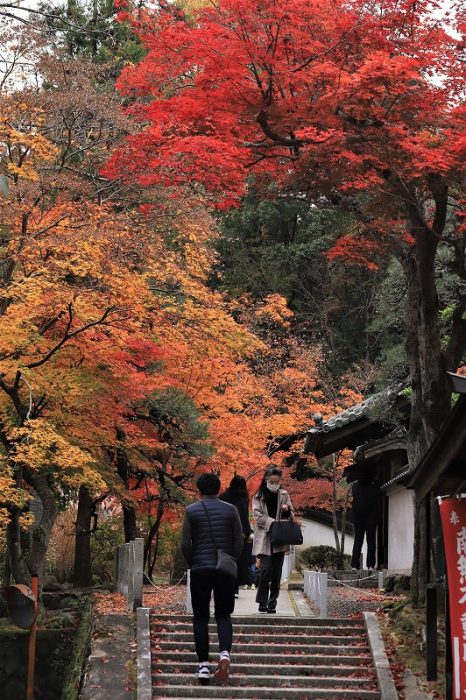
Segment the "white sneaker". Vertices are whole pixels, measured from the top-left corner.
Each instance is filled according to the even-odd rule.
[[[199,684],[204,685],[208,685],[210,682],[211,673],[210,668],[210,662],[200,662],[199,664],[198,671],[197,675]]]
[[[230,654],[226,651],[221,652],[218,664],[217,669],[214,674],[214,680],[219,683],[223,684],[227,683],[229,678],[230,664]]]

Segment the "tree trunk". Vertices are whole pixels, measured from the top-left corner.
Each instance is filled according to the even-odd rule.
[[[124,531],[125,542],[130,542],[137,538],[138,534],[137,528],[136,513],[135,507],[123,501],[122,504],[123,511]],[[129,476],[128,461],[124,450],[122,446],[117,447],[116,460],[117,471],[126,488],[129,489]],[[117,438],[121,443],[124,439],[124,435],[123,431],[119,430],[117,432]]]
[[[150,528],[144,550],[144,563],[147,568],[147,573],[151,578],[156,561],[157,552],[155,552],[155,558],[150,556],[152,544],[158,532],[164,512],[165,503],[161,497],[158,503],[156,519]]]
[[[58,509],[54,495],[49,486],[46,477],[26,468],[22,472],[24,479],[36,492],[42,503],[42,513],[40,522],[34,523],[32,533],[30,548],[25,544],[31,538],[24,538],[20,525],[20,510],[15,507],[12,511],[10,521],[7,527],[7,542],[10,572],[15,582],[30,585],[31,574],[36,574],[42,578],[47,550],[53,526],[58,513]],[[15,477],[18,487],[21,487],[21,471],[17,471]]]
[[[125,542],[130,542],[137,538],[138,535],[135,508],[131,506],[123,505],[124,532],[125,538]]]
[[[92,585],[91,552],[90,546],[91,542],[91,523],[93,508],[93,500],[87,486],[81,486],[79,490],[77,515],[75,533],[75,553],[73,582],[75,586],[81,586],[86,587]]]
[[[23,551],[20,525],[19,521],[20,515],[19,509],[14,508],[10,514],[10,520],[7,526],[7,544],[9,569],[14,582],[30,586],[31,577]]]
[[[346,533],[346,529],[347,515],[349,496],[350,492],[350,488],[348,486],[345,497],[345,501],[342,515],[342,519],[341,542],[341,547],[342,561],[343,565],[342,568],[344,568],[345,543]]]
[[[337,476],[338,456],[332,453],[332,517],[335,545],[336,550],[338,555],[339,567],[343,568],[343,554],[338,530],[337,511]]]
[[[407,353],[410,366],[412,393],[408,454],[411,468],[417,465],[429,447],[442,425],[450,409],[450,395],[446,373],[447,368],[441,346],[439,323],[439,308],[435,278],[434,264],[438,241],[429,231],[423,231],[416,234],[416,243],[403,260],[407,283]],[[425,551],[426,541],[426,523],[425,504],[415,499],[415,536],[412,578],[412,595],[414,607],[424,604],[427,579]]]

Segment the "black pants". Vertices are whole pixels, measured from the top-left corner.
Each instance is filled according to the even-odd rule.
[[[257,603],[267,604],[269,608],[276,609],[280,588],[280,584],[283,564],[285,556],[283,552],[274,553],[270,556],[266,555],[259,555],[261,564],[259,582],[256,598]]]
[[[351,562],[351,567],[358,569],[360,568],[360,564],[361,554],[364,538],[366,535],[367,547],[367,558],[366,562],[367,568],[375,568],[376,558],[376,524],[373,523],[367,524],[354,523],[355,536]]]
[[[209,661],[209,640],[208,625],[210,617],[210,602],[212,590],[214,594],[215,614],[219,644],[219,651],[231,651],[232,643],[232,628],[231,615],[234,609],[235,601],[235,594],[237,583],[236,579],[220,574],[213,569],[197,572],[192,570],[190,584],[193,612],[193,626],[196,651],[199,661]]]

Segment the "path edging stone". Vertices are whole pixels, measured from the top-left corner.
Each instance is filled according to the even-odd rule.
[[[134,619],[126,614],[114,613],[94,616],[94,621],[89,655],[86,664],[82,688],[79,696],[80,700],[131,700],[132,695],[128,667],[132,657],[131,652],[131,645],[134,641]]]
[[[136,617],[137,643],[137,700],[151,700],[152,696],[151,650],[150,649],[150,608],[144,607],[137,608]]]
[[[395,686],[379,625],[377,620],[376,613],[372,612],[364,612],[363,615],[368,636],[369,641],[369,645],[373,659],[381,695],[381,700],[398,700],[399,696]]]

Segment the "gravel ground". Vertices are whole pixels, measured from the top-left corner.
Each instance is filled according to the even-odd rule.
[[[328,589],[328,612],[331,617],[349,617],[353,615],[362,613],[364,611],[376,611],[390,597],[375,590],[373,592],[361,589],[341,587],[333,587]]]
[[[375,589],[368,590],[341,586],[339,587],[330,587],[328,590],[328,613],[329,617],[349,617],[360,616],[363,611],[375,611],[389,600],[394,598]],[[308,601],[312,609],[312,602]]]

